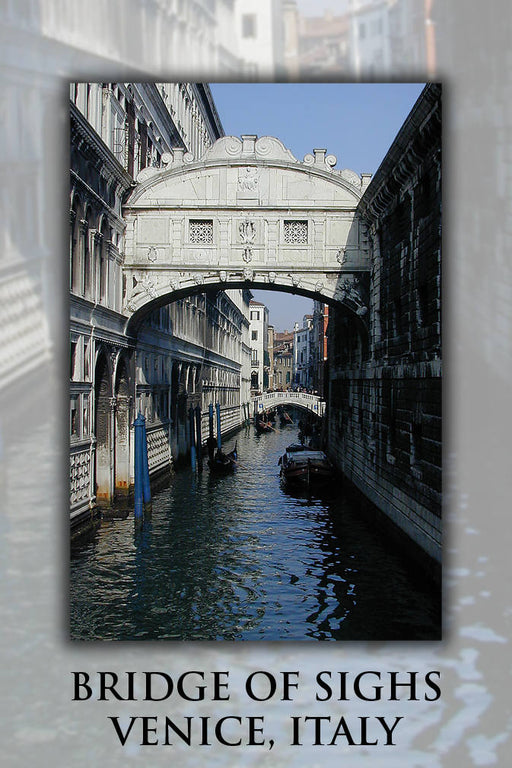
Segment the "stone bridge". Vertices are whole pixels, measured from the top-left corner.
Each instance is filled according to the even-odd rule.
[[[364,322],[368,311],[369,252],[366,226],[356,209],[370,179],[370,174],[359,175],[349,169],[335,170],[337,158],[318,148],[299,162],[277,138],[252,136],[228,137],[218,139],[199,161],[178,149],[163,156],[163,168],[146,168],[138,174],[137,184],[123,209],[127,224],[124,272],[124,312],[128,317],[126,330],[130,335],[150,310],[191,293],[245,287],[286,291],[344,305]]]
[[[306,410],[314,415],[321,417],[325,412],[325,402],[319,396],[303,392],[285,391],[267,392],[253,399],[253,414],[282,405],[291,405],[299,407]]]

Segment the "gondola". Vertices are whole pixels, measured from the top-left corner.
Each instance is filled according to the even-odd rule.
[[[258,434],[274,431],[274,427],[270,423],[270,422],[263,418],[262,415],[258,415],[255,420],[255,429]]]
[[[323,451],[314,450],[309,447],[302,444],[292,444],[286,448],[284,455],[278,460],[281,467],[281,475],[285,481],[292,484],[296,484],[308,487],[317,487],[326,483],[332,479],[334,474],[334,468]]]
[[[293,423],[292,419],[287,411],[283,411],[280,415],[280,425],[283,426],[292,425]]]
[[[237,443],[231,452],[224,454],[221,449],[218,449],[208,463],[211,471],[217,473],[227,473],[233,471],[237,465]]]

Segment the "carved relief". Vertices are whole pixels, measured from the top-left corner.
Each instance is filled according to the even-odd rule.
[[[345,263],[346,259],[346,249],[347,248],[343,247],[338,250],[336,254],[336,258],[339,264],[342,265]]]
[[[254,243],[256,235],[256,228],[254,222],[247,220],[240,223],[239,226],[239,230],[240,242],[245,245],[250,245]]]
[[[245,248],[242,253],[242,257],[245,262],[250,262],[252,259],[252,249],[250,248]]]
[[[147,258],[149,262],[154,262],[157,260],[157,256],[158,256],[156,248],[152,245],[148,250],[147,254]]]
[[[253,277],[253,270],[249,268],[245,268],[243,271],[243,276],[244,280],[248,281],[252,281]]]
[[[270,283],[274,283],[277,277],[277,276],[276,272],[272,271],[268,273],[268,280]]]
[[[219,274],[220,281],[222,282],[226,282],[227,278],[227,273],[225,270],[221,270]]]
[[[258,170],[254,167],[239,168],[238,183],[238,190],[241,192],[256,192],[258,185]]]

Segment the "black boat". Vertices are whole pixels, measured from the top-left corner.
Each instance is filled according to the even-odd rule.
[[[282,411],[280,415],[280,425],[283,426],[294,424],[288,412],[286,411]]]
[[[237,443],[231,452],[224,454],[221,448],[217,449],[212,459],[209,459],[209,467],[212,472],[221,473],[225,473],[233,471],[237,465]]]
[[[267,432],[274,431],[274,428],[263,414],[257,414],[255,421],[255,427],[258,434]]]

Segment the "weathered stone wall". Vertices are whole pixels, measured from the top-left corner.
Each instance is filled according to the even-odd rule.
[[[330,387],[329,406],[329,442],[332,458],[348,479],[436,562],[441,559],[441,259],[441,89],[435,85],[428,85],[398,135],[362,199],[359,210],[369,227],[371,254],[370,309],[367,334],[358,319],[334,311],[329,328]]]

